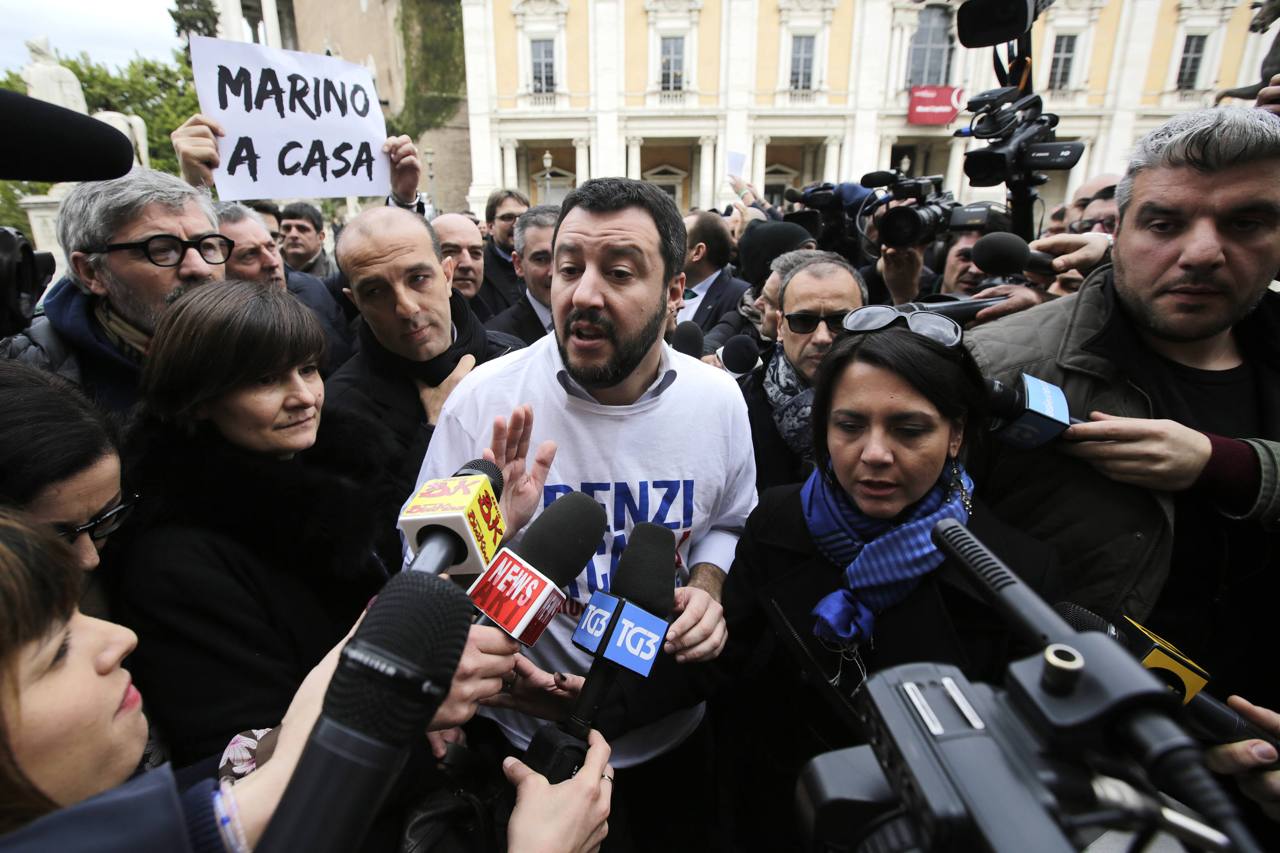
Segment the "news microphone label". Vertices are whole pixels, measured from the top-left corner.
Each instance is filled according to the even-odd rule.
[[[648,677],[669,627],[667,622],[624,600],[613,634],[604,653],[605,658],[643,676]]]
[[[490,619],[512,637],[527,646],[535,642],[558,612],[566,599],[565,594],[548,578],[508,548],[503,548],[486,571],[478,577],[468,591],[472,603]]]
[[[450,574],[461,576],[482,574],[498,551],[505,529],[497,500],[487,477],[479,475],[427,480],[404,507],[399,518],[399,525],[412,553],[416,554],[419,533],[424,527],[433,526],[445,527],[460,536],[466,544],[467,555],[462,563],[450,568]]]
[[[619,602],[619,598],[602,591],[597,591],[591,597],[572,637],[573,644],[589,654],[596,654]]]

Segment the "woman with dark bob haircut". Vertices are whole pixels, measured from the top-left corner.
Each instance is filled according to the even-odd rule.
[[[798,771],[816,754],[861,742],[848,699],[870,673],[906,662],[929,661],[958,665],[973,680],[997,680],[1012,655],[1011,636],[1000,617],[930,539],[931,528],[944,517],[964,523],[1036,589],[1051,571],[1052,551],[996,520],[973,495],[974,485],[964,467],[965,452],[986,430],[986,393],[981,375],[961,342],[961,328],[947,318],[916,320],[885,305],[853,311],[844,322],[859,332],[835,343],[817,371],[812,416],[816,468],[805,483],[767,489],[747,521],[721,596],[730,639],[719,659],[706,665],[667,667],[633,692],[625,689],[619,719],[623,730],[711,693],[719,770],[729,787],[719,825],[733,828],[731,847],[756,850],[802,849],[801,835],[781,814],[790,814]]]
[[[378,494],[381,473],[373,426],[324,409],[324,387],[317,369],[324,355],[325,335],[310,311],[285,290],[256,283],[231,281],[194,288],[171,305],[159,324],[141,375],[141,414],[126,440],[127,479],[147,498],[124,535],[112,600],[121,621],[138,632],[142,645],[130,665],[148,700],[148,712],[181,766],[221,750],[236,733],[278,721],[305,675],[349,628],[389,574],[372,550],[376,533],[392,527],[400,496]]]

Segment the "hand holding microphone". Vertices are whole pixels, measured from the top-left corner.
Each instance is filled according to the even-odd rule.
[[[503,764],[504,775],[517,789],[516,806],[508,826],[508,850],[524,853],[573,853],[596,850],[606,837],[615,770],[608,764],[611,749],[599,732],[591,730],[588,740],[589,746],[580,770],[574,777],[554,785],[515,757],[508,757]]]
[[[1280,821],[1280,769],[1266,769],[1275,767],[1278,755],[1275,745],[1262,740],[1252,739],[1215,747],[1205,753],[1205,761],[1208,767],[1216,773],[1235,776],[1242,793],[1259,804],[1265,814],[1273,820]],[[1232,695],[1228,700],[1227,705],[1255,726],[1272,734],[1273,738],[1280,738],[1280,714],[1268,709],[1254,705],[1241,697]]]

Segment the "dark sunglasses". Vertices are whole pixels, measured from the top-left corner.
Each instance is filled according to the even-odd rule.
[[[888,327],[902,320],[911,332],[924,336],[948,348],[957,346],[962,338],[962,328],[956,321],[943,315],[927,311],[902,312],[891,306],[876,305],[863,307],[849,313],[844,321],[843,330],[850,333],[866,333],[878,331]]]
[[[162,267],[175,267],[180,265],[188,250],[195,249],[205,262],[212,264],[224,264],[230,255],[235,242],[230,239],[217,233],[202,235],[192,240],[186,240],[174,235],[163,234],[153,236],[143,241],[110,244],[97,251],[110,252],[129,250],[140,250],[151,264]]]
[[[99,541],[106,538],[118,530],[138,503],[139,496],[134,494],[119,504],[104,511],[84,524],[76,527],[54,524],[56,534],[69,543],[73,543],[83,534],[87,532],[92,540]]]
[[[841,312],[824,315],[807,312],[797,312],[784,315],[790,329],[797,334],[809,334],[816,330],[820,322],[825,323],[830,333],[834,336],[841,334],[843,330],[843,323],[850,312]]]

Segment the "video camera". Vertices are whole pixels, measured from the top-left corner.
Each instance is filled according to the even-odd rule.
[[[969,682],[957,667],[922,662],[889,668],[868,678],[853,697],[854,714],[870,745],[820,755],[807,765],[798,781],[798,802],[815,850],[888,851],[924,850],[1073,851],[1089,844],[1100,828],[1137,828],[1145,838],[1160,828],[1188,844],[1207,849],[1258,850],[1230,801],[1202,763],[1198,746],[1172,719],[1180,700],[1113,639],[1097,631],[1078,633],[957,521],[946,519],[933,528],[934,542],[965,568],[965,580],[977,586],[1024,640],[1042,651],[1008,665],[1004,690]],[[1161,797],[1161,788],[1200,814],[1188,814]]]
[[[36,251],[22,232],[10,227],[0,227],[0,338],[16,334],[28,326],[32,318],[38,301],[52,277],[55,267],[53,255],[46,251]]]

